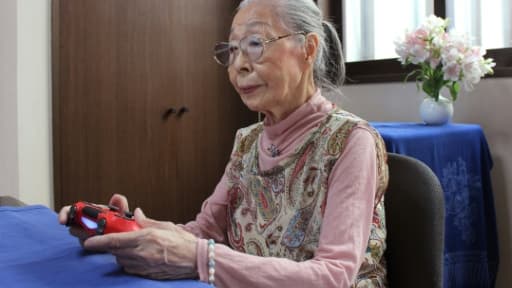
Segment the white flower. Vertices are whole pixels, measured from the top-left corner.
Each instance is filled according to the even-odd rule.
[[[445,20],[441,18],[434,15],[430,15],[425,21],[421,27],[433,33],[443,33],[445,28],[447,27],[447,20]]]
[[[411,63],[416,64],[423,62],[429,58],[430,54],[429,52],[424,46],[420,45],[415,45],[411,48],[410,53],[410,59]]]
[[[462,66],[463,74],[463,86],[467,91],[471,91],[474,87],[473,86],[479,82],[481,77],[481,71],[478,62],[467,62]]]
[[[443,65],[451,65],[455,63],[455,64],[461,59],[463,55],[454,47],[446,47],[442,50],[442,54],[441,54]]]
[[[444,80],[457,81],[459,80],[459,76],[461,71],[461,66],[456,63],[457,62],[453,62],[449,64],[444,66],[443,68],[444,76]]]
[[[490,58],[485,60],[482,58],[480,62],[480,68],[482,72],[482,76],[486,75],[487,74],[491,74],[493,73],[493,69],[492,68],[496,66],[496,63]]]

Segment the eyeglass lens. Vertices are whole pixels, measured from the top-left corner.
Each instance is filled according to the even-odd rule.
[[[216,45],[214,49],[215,55],[215,59],[221,64],[227,66],[231,65],[240,52],[239,50],[246,54],[250,61],[254,62],[258,60],[262,56],[264,47],[264,40],[254,35],[251,35],[240,40],[239,47],[235,42],[229,43],[220,43]]]
[[[214,50],[214,57],[215,59],[218,63],[226,66],[229,65],[230,59],[230,54],[229,49],[230,44],[228,43],[219,43],[215,45]]]

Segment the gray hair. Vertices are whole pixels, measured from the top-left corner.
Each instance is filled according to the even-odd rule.
[[[327,21],[323,20],[322,12],[312,0],[273,0],[275,1],[267,1],[275,5],[277,14],[282,20],[284,26],[294,32],[303,31],[307,33],[316,33],[319,37],[319,50],[316,57],[313,70],[313,74],[315,85],[320,88],[325,96],[335,97],[341,95],[341,89],[345,76],[345,68],[341,42],[333,25]],[[251,2],[262,0],[243,0],[239,5],[238,9],[241,9]]]

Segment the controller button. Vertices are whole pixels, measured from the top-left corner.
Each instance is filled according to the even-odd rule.
[[[97,222],[98,227],[97,225],[96,234],[99,235],[103,235],[105,231],[106,221],[107,220],[103,218],[101,219]]]
[[[82,209],[82,213],[87,216],[92,218],[97,219],[99,214],[101,211],[97,209],[92,207],[93,206],[86,206]]]

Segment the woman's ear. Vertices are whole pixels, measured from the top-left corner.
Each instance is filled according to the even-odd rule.
[[[305,36],[305,58],[309,63],[313,63],[315,59],[318,52],[319,44],[319,38],[317,34],[315,33],[310,33]]]

